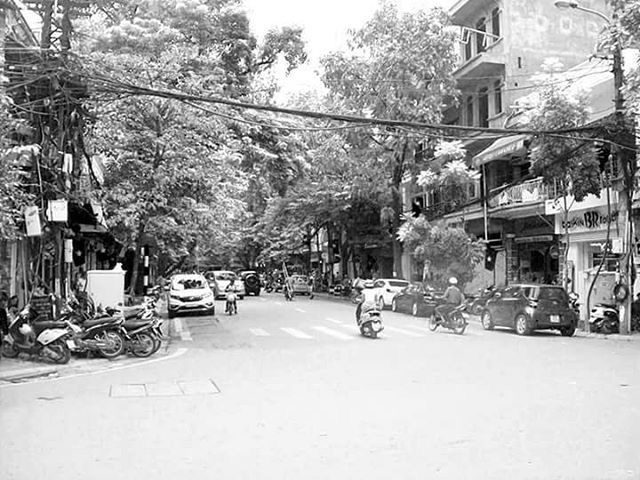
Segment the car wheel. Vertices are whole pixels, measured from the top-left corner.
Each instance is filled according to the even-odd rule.
[[[414,302],[412,306],[412,314],[414,317],[418,317],[419,315],[419,307],[417,302]]]
[[[170,310],[168,310],[168,318],[171,319],[175,317],[176,316],[175,312],[174,312]]]
[[[566,337],[570,337],[574,335],[576,329],[573,325],[572,327],[565,327],[560,329],[561,335]]]
[[[243,300],[244,298],[243,294],[242,296],[241,294],[238,298],[240,299],[238,300]]]
[[[378,301],[378,308],[381,310],[383,310],[385,305],[383,297],[380,297]]]
[[[527,316],[523,314],[518,314],[515,319],[515,330],[518,335],[529,335],[531,332],[531,328]]]
[[[494,324],[489,311],[485,310],[486,311],[482,312],[481,321],[482,325],[485,330],[491,330],[494,328]]]
[[[393,312],[397,312],[397,303],[395,298],[392,300],[391,309]]]

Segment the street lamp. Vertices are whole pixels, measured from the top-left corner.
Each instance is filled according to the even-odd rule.
[[[623,314],[621,318],[622,333],[630,333],[631,317],[630,313],[633,290],[631,275],[633,269],[632,262],[633,229],[632,200],[636,167],[634,158],[630,156],[631,149],[627,147],[626,123],[624,116],[624,104],[622,92],[623,82],[622,47],[617,30],[614,35],[613,58],[612,72],[614,77],[616,139],[614,148],[624,176],[624,184],[621,194],[625,201],[627,210],[629,230],[626,241],[627,249],[621,269],[627,282],[629,282],[629,293],[623,304]],[[581,6],[577,1],[555,1],[555,6],[560,9],[574,9],[595,15],[604,20],[608,26],[613,26],[611,19],[602,12]]]
[[[556,7],[562,9],[567,9],[569,8],[578,10],[593,14],[598,16],[604,20],[609,24],[611,23],[609,18],[606,15],[599,11],[580,6],[578,2],[574,1],[556,1],[555,4]]]

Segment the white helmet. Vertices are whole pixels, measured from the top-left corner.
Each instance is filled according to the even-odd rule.
[[[453,285],[457,285],[458,282],[456,277],[450,277],[449,280],[449,284]]]

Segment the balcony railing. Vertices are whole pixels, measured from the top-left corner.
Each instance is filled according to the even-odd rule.
[[[556,198],[557,190],[555,186],[548,186],[543,184],[542,178],[536,178],[511,187],[502,187],[491,190],[488,204],[491,208],[508,206],[532,204],[544,201],[551,198]]]

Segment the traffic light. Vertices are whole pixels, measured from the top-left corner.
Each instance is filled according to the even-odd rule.
[[[485,261],[484,265],[486,270],[493,271],[495,267],[496,252],[491,246],[487,245],[485,252]]]

